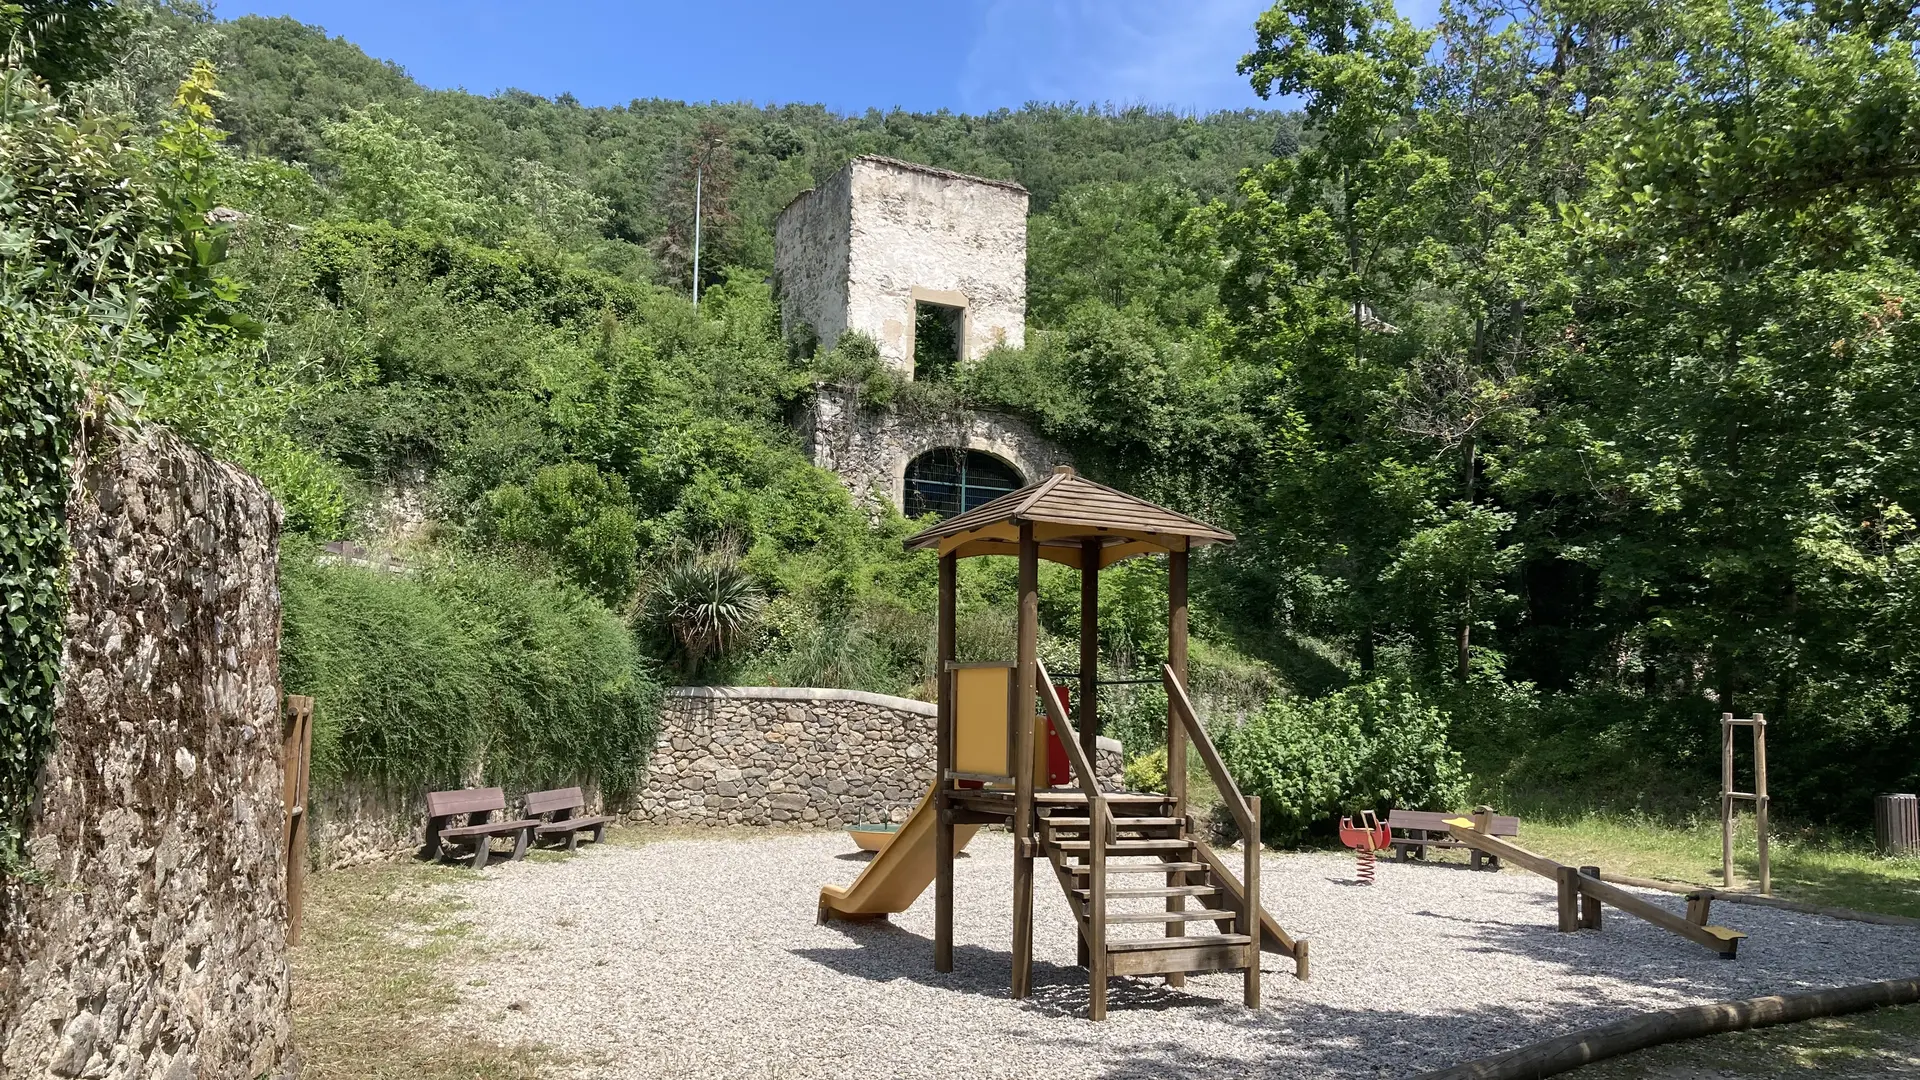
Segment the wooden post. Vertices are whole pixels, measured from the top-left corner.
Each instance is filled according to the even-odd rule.
[[[1182,687],[1186,686],[1188,674],[1188,555],[1185,551],[1169,552],[1169,611],[1167,661]],[[1167,793],[1172,801],[1174,817],[1186,815],[1187,759],[1187,739],[1170,703],[1167,720]]]
[[[1579,897],[1579,924],[1582,929],[1602,930],[1602,906],[1598,898],[1583,890]],[[1579,876],[1596,880],[1600,880],[1600,868],[1596,866],[1582,866],[1578,868]]]
[[[1243,990],[1245,1007],[1258,1008],[1261,1001],[1260,976],[1261,939],[1263,932],[1260,919],[1260,837],[1261,801],[1258,796],[1249,796],[1244,799],[1254,827],[1252,835],[1243,838],[1243,901],[1240,919],[1241,932],[1249,936]]]
[[[283,723],[283,852],[286,868],[287,941],[289,945],[299,945],[303,916],[304,888],[308,859],[311,742],[314,701],[311,696],[287,695]]]
[[[951,972],[953,965],[954,896],[953,809],[949,800],[950,783],[946,778],[955,761],[954,730],[953,674],[949,667],[956,654],[957,555],[950,553],[939,558],[936,666],[936,773],[935,778],[936,842],[935,849],[936,871],[935,972]]]
[[[1723,835],[1723,885],[1730,890],[1734,885],[1733,848],[1733,806],[1734,774],[1732,713],[1722,713],[1722,753],[1723,757],[1721,811]]]
[[[1106,891],[1106,846],[1109,820],[1107,802],[1103,796],[1089,799],[1087,836],[1089,841],[1088,882],[1088,932],[1083,942],[1090,982],[1090,1020],[1105,1020],[1107,1008],[1107,984],[1111,961],[1105,939],[1107,914]]]
[[[1098,766],[1098,750],[1097,741],[1099,730],[1098,695],[1099,628],[1098,623],[1099,579],[1102,542],[1096,538],[1088,538],[1081,543],[1079,695],[1078,721],[1081,741],[1088,760]]]
[[[1698,926],[1705,926],[1709,923],[1712,897],[1708,895],[1696,893],[1687,896],[1686,919],[1691,923]]]
[[[1755,776],[1754,800],[1758,849],[1759,891],[1762,896],[1771,896],[1768,827],[1769,798],[1767,785],[1766,734],[1766,721],[1764,714],[1756,712],[1753,717],[1754,762]]]
[[[1169,607],[1167,663],[1184,689],[1188,675],[1188,554],[1185,550],[1169,551]],[[1170,700],[1167,715],[1167,793],[1172,804],[1172,816],[1184,819],[1187,815],[1187,757],[1188,739],[1183,725]],[[1168,912],[1184,912],[1185,896],[1175,895],[1167,898],[1165,905]],[[1169,922],[1164,929],[1167,937],[1185,936],[1185,922]],[[1167,874],[1168,887],[1187,885],[1189,879],[1185,872]],[[1177,988],[1186,985],[1184,972],[1167,974],[1166,985]],[[1246,841],[1258,844],[1257,836]]]
[[[1576,879],[1578,871],[1575,867],[1561,865],[1555,867],[1557,890],[1558,931],[1564,933],[1575,932],[1579,927],[1579,922],[1577,906],[1578,886]]]
[[[1011,996],[1017,999],[1028,997],[1031,988],[1032,958],[1033,851],[1032,828],[1034,784],[1034,723],[1037,700],[1036,679],[1038,616],[1038,546],[1030,520],[1019,524],[1017,649],[1014,710],[1015,798],[1013,827],[1015,846]]]
[[[1768,827],[1769,801],[1767,786],[1765,734],[1766,722],[1764,714],[1756,713],[1750,719],[1735,719],[1731,713],[1722,713],[1722,772],[1723,884],[1729,891],[1733,886],[1733,808],[1736,801],[1747,800],[1754,804],[1758,848],[1759,892],[1761,896],[1771,896],[1771,888]],[[1736,727],[1747,727],[1752,731],[1754,766],[1754,786],[1750,792],[1735,790],[1734,731]]]

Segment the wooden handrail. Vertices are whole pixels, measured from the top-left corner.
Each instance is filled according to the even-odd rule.
[[[1079,740],[1078,735],[1060,703],[1051,678],[1043,662],[1035,659],[1042,700],[1061,742],[1065,747],[1074,772],[1083,791],[1090,800],[1100,798],[1102,794],[1093,764]]]
[[[1173,714],[1190,736],[1223,800],[1233,815],[1243,837],[1253,844],[1258,844],[1258,820],[1250,813],[1248,804],[1226,767],[1217,748],[1195,714],[1192,704],[1172,667],[1164,664],[1161,673]]]
[[[1037,680],[1048,716],[1068,754],[1072,768],[1087,799],[1088,874],[1087,929],[1086,941],[1089,972],[1095,990],[1092,997],[1091,1010],[1094,1019],[1105,1019],[1105,987],[1110,961],[1107,954],[1106,932],[1107,910],[1106,883],[1107,841],[1118,832],[1110,804],[1102,792],[1097,773],[1059,699],[1054,683],[1043,662],[1035,657]]]

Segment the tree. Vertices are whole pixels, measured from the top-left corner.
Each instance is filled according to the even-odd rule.
[[[328,169],[327,177],[345,215],[358,220],[387,222],[397,227],[468,234],[479,231],[486,222],[490,203],[454,150],[441,139],[427,134],[407,118],[376,102],[362,109],[349,108],[344,119],[322,126],[323,151],[318,157]]]
[[[112,0],[18,0],[0,4],[0,40],[4,40],[10,64],[16,64],[42,78],[57,96],[61,96],[109,72],[122,42],[132,23],[127,9]]]
[[[574,462],[542,468],[528,486],[506,485],[488,495],[482,533],[499,543],[539,555],[576,584],[614,606],[623,606],[632,596],[636,585],[639,524],[626,485],[619,477],[603,475],[588,463]]]
[[[692,282],[696,232],[702,247],[702,286],[720,279],[722,269],[731,263],[732,228],[735,224],[733,205],[736,171],[729,129],[714,120],[703,120],[678,157],[672,160],[662,179],[662,201],[666,209],[666,229],[655,245],[655,256],[670,282],[676,284]]]
[[[1258,46],[1239,65],[1260,94],[1303,94],[1306,119],[1321,137],[1293,157],[1270,162],[1243,184],[1244,205],[1225,216],[1221,240],[1232,256],[1221,292],[1234,322],[1234,348],[1244,359],[1273,367],[1280,391],[1267,410],[1273,455],[1258,515],[1275,526],[1257,542],[1277,544],[1282,560],[1343,582],[1332,595],[1335,620],[1354,642],[1362,671],[1371,671],[1382,605],[1376,583],[1426,498],[1419,465],[1404,458],[1382,406],[1413,343],[1393,322],[1418,268],[1418,246],[1437,206],[1430,192],[1445,166],[1408,137],[1428,38],[1396,13],[1390,0],[1317,0],[1272,8],[1257,22]]]

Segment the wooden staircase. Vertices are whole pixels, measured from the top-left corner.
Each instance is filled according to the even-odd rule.
[[[1248,1005],[1259,1001],[1259,951],[1240,911],[1238,881],[1230,891],[1219,882],[1188,819],[1174,816],[1173,799],[1163,794],[1108,793],[1103,799],[1112,809],[1112,833],[1104,845],[1103,904],[1096,904],[1087,800],[1080,792],[1040,792],[1035,795],[1035,836],[1051,864],[1079,925],[1083,963],[1092,969],[1095,949],[1104,951],[1103,975],[1178,975],[1234,970],[1246,971]],[[1104,989],[1096,984],[1096,1019]]]
[[[1081,962],[1089,971],[1091,1020],[1105,1019],[1109,976],[1163,975],[1175,987],[1189,974],[1237,970],[1243,972],[1245,1005],[1259,1007],[1262,949],[1293,957],[1297,978],[1308,978],[1307,942],[1289,937],[1259,904],[1260,800],[1239,792],[1171,666],[1163,666],[1163,682],[1169,694],[1169,724],[1190,739],[1244,837],[1239,878],[1207,845],[1183,811],[1184,793],[1129,793],[1102,790],[1087,752],[1055,694],[1039,694],[1069,758],[1078,788],[1033,791],[1030,819],[1017,813],[1014,832],[1028,854],[1047,856],[1077,921]],[[1044,664],[1035,660],[1040,686],[1054,686]],[[1184,752],[1168,756],[1184,770]],[[1169,747],[1185,747],[1176,737]]]

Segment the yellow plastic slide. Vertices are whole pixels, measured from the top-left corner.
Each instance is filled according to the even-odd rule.
[[[905,911],[936,878],[935,844],[937,823],[931,787],[885,848],[876,854],[851,885],[844,887],[829,885],[821,887],[818,916],[822,923],[835,916],[858,919]],[[962,850],[979,829],[977,825],[955,825],[954,832],[955,851]]]

